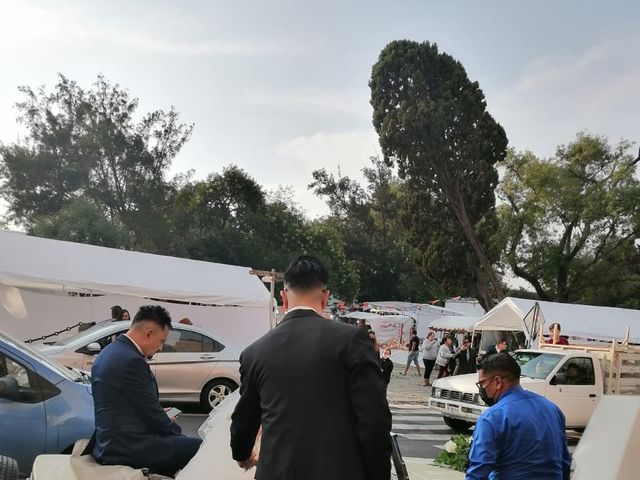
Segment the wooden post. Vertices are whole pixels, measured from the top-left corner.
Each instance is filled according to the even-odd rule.
[[[613,383],[615,363],[617,341],[615,339],[612,341],[611,354],[609,369],[609,379],[607,391],[608,394],[617,393],[613,389]]]
[[[275,328],[277,319],[276,316],[274,301],[275,301],[275,292],[276,274],[276,270],[272,268],[271,272],[270,291],[270,327],[271,329]]]

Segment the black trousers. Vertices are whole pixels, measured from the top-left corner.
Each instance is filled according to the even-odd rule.
[[[158,461],[150,465],[146,465],[152,473],[174,477],[177,471],[185,467],[198,451],[203,441],[199,438],[189,437],[180,435],[178,436],[168,437],[173,447],[171,452],[162,452],[158,452]],[[165,454],[163,459],[163,453]]]
[[[423,358],[424,368],[424,379],[428,381],[429,379],[435,364],[435,358],[434,360],[430,360],[426,359]]]

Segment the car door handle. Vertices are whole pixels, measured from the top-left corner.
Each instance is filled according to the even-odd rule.
[[[207,355],[203,355],[199,357],[201,358],[199,359],[211,360],[209,359],[213,359],[217,358],[215,356]]]
[[[595,394],[589,394],[589,398],[594,398],[598,395]]]

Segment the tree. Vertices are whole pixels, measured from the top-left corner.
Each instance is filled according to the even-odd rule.
[[[604,137],[580,133],[574,142],[558,147],[554,158],[540,159],[530,152],[518,153],[511,150],[504,164],[506,171],[499,193],[506,203],[500,207],[504,246],[504,260],[514,273],[531,284],[541,299],[564,302],[581,301],[619,305],[637,297],[640,290],[640,278],[638,274],[639,254],[636,242],[640,233],[640,183],[636,177],[636,169],[628,142],[623,141],[612,147]]]
[[[331,273],[329,288],[339,296],[351,299],[357,294],[358,286],[354,265],[345,255],[342,239],[330,226],[307,220],[288,192],[282,189],[270,194],[265,193],[260,185],[243,170],[235,166],[228,166],[221,173],[209,175],[206,180],[193,182],[189,177],[180,177],[174,184],[175,192],[169,222],[172,254],[201,260],[249,266],[263,270],[284,270],[294,257],[305,253],[317,256],[325,262]]]
[[[92,201],[110,220],[122,223],[135,234],[138,249],[158,251],[162,249],[164,221],[169,193],[165,175],[173,159],[190,136],[193,127],[179,122],[179,114],[172,109],[168,113],[158,110],[145,115],[137,123],[135,119],[139,101],[117,84],[111,84],[101,75],[91,89],[86,91],[61,74],[52,94],[42,88],[35,92],[29,87],[19,87],[26,100],[17,104],[19,119],[27,128],[28,135],[24,140],[10,145],[0,145],[1,196],[9,203],[9,216],[14,222],[30,228],[39,216],[58,213],[69,200],[82,197]]]
[[[487,111],[484,96],[478,84],[469,80],[463,66],[449,55],[439,52],[435,44],[406,41],[394,41],[384,48],[373,68],[370,84],[374,126],[378,134],[385,161],[398,164],[400,178],[412,179],[411,185],[431,194],[440,208],[445,209],[457,220],[457,225],[477,259],[480,275],[493,287],[493,296],[488,292],[479,292],[484,307],[492,305],[494,295],[501,299],[503,295],[501,282],[493,267],[493,262],[479,237],[477,227],[484,217],[493,215],[495,202],[494,190],[499,180],[495,165],[505,157],[507,141],[504,131]]]
[[[115,248],[131,249],[134,239],[124,226],[105,217],[102,211],[90,201],[78,198],[69,201],[57,213],[42,217],[36,221],[31,231],[35,236]]]
[[[401,182],[393,175],[393,171],[376,157],[370,159],[373,167],[362,169],[367,183],[365,187],[348,177],[335,176],[322,169],[313,172],[314,181],[309,186],[318,195],[325,198],[332,214],[323,222],[339,232],[344,241],[344,248],[348,257],[354,261],[359,275],[359,300],[381,300],[431,299],[431,293],[417,267],[416,252],[407,241],[406,231],[402,222],[401,208],[403,195]]]

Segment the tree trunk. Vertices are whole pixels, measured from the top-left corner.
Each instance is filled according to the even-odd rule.
[[[476,234],[469,218],[460,192],[451,192],[444,189],[445,196],[448,198],[448,203],[462,228],[464,234],[472,248],[478,260],[482,276],[488,280],[492,286],[495,294],[499,302],[505,298],[500,281],[487,256],[481,243]],[[492,299],[490,303],[492,307],[494,303]]]
[[[481,271],[480,267],[476,267],[476,287],[477,295],[476,297],[483,309],[487,312],[493,307],[493,299],[489,291],[485,282],[485,277]]]

